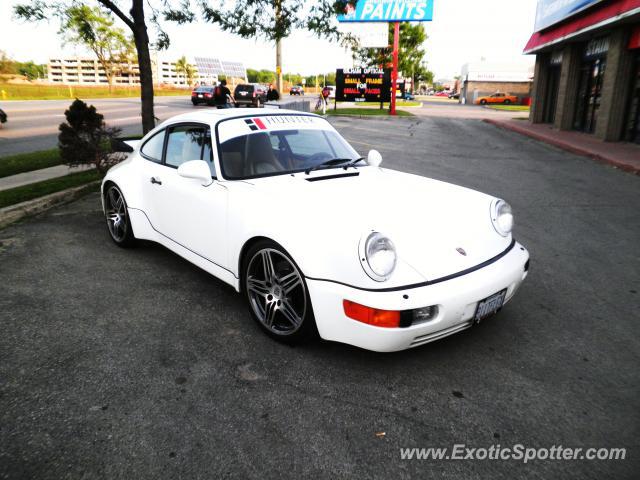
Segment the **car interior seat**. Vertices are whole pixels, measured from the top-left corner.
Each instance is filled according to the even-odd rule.
[[[274,154],[271,143],[269,139],[268,134],[264,133],[250,134],[247,138],[245,161],[245,176],[250,176],[277,172],[282,169],[277,160]]]

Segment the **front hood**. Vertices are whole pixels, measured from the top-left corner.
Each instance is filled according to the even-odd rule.
[[[324,171],[251,180],[265,206],[274,200],[279,209],[304,232],[303,241],[308,245],[314,245],[318,252],[347,252],[357,262],[358,243],[371,231],[378,231],[387,235],[395,244],[400,262],[406,267],[414,270],[412,278],[416,281],[432,280],[473,267],[499,254],[509,246],[512,238],[500,236],[493,228],[490,217],[490,207],[493,197],[468,189],[428,178],[375,167],[362,167],[357,170],[359,176],[325,179],[319,178],[345,174],[353,174],[356,170],[333,169]],[[394,283],[395,272],[384,287]],[[366,277],[358,264],[358,271]],[[381,283],[373,282],[376,286],[383,287]]]

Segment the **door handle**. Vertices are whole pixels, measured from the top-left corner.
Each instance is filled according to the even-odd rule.
[[[150,181],[152,184],[162,185],[162,183],[158,177],[152,177],[151,176]]]

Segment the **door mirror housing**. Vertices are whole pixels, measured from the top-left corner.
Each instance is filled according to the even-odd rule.
[[[382,156],[379,151],[373,149],[369,151],[367,158],[367,163],[372,166],[377,167],[381,164],[383,160]]]
[[[193,160],[182,163],[178,168],[177,171],[180,176],[200,181],[203,186],[209,186],[212,182],[212,177],[210,169],[207,163],[202,160]]]

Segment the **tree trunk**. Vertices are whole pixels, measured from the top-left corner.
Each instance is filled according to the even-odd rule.
[[[141,110],[143,134],[147,133],[155,127],[154,105],[153,78],[151,61],[149,49],[149,39],[143,11],[143,0],[133,0],[130,13],[134,23],[133,28],[134,41],[137,49],[140,80],[141,88]]]

